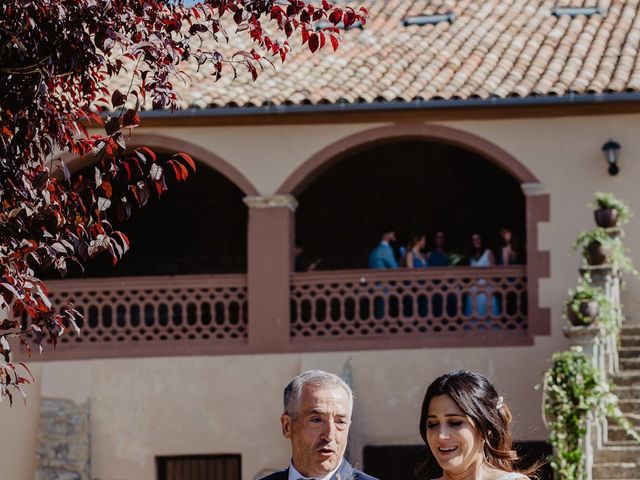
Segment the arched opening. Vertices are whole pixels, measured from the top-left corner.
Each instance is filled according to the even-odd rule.
[[[127,235],[131,242],[131,248],[117,264],[113,267],[110,257],[103,252],[86,264],[85,277],[214,274],[225,273],[246,273],[246,236],[248,212],[242,200],[246,194],[225,176],[198,161],[198,168],[185,182],[171,186],[159,200],[152,196],[147,205],[137,211],[127,220],[120,224],[114,221],[114,227]],[[171,154],[156,151],[161,163]],[[91,175],[93,166],[79,172]]]
[[[498,253],[500,228],[508,227],[520,241],[524,243],[526,231],[526,201],[518,181],[497,165],[477,153],[458,146],[427,140],[403,140],[377,145],[346,155],[310,182],[298,196],[299,204],[296,214],[296,240],[302,248],[300,263],[302,268],[320,258],[318,269],[343,269],[366,268],[368,252],[380,241],[380,230],[393,229],[397,234],[399,248],[415,235],[427,234],[427,250],[432,249],[434,233],[441,230],[446,234],[448,251],[462,257],[469,255],[471,233],[479,233],[489,248]],[[398,257],[402,250],[397,248]]]
[[[549,333],[549,310],[538,305],[538,280],[549,274],[548,253],[538,250],[538,223],[549,218],[549,199],[531,170],[499,146],[474,134],[444,126],[419,124],[401,124],[370,129],[344,138],[315,153],[287,178],[277,193],[294,195],[300,200],[296,215],[296,234],[299,247],[298,272],[292,276],[291,338],[304,344],[340,337],[343,348],[386,347],[510,344],[530,344],[534,335]],[[445,231],[447,252],[468,256],[456,267],[438,265],[415,269],[369,268],[368,255],[377,243],[387,254],[390,249],[380,244],[382,229],[394,229],[402,243],[413,234],[427,234],[427,250],[433,249],[435,232]],[[500,229],[506,226],[518,237],[520,255],[515,264],[500,265]],[[470,266],[471,234],[478,233],[493,252],[497,266],[481,269],[472,267],[490,265],[476,260]],[[320,257],[316,271],[306,271]]]

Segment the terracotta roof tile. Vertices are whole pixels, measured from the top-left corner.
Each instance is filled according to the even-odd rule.
[[[312,55],[306,47],[293,42],[293,49],[285,63],[276,62],[276,71],[268,66],[255,83],[243,71],[234,82],[228,75],[215,84],[205,71],[196,72],[195,64],[184,69],[192,78],[192,84],[177,83],[185,107],[205,107],[391,101],[480,98],[540,95],[558,95],[612,92],[640,91],[640,0],[563,0],[363,0],[359,3],[370,9],[371,17],[364,30],[352,29],[342,33],[344,41],[337,53],[324,50]],[[454,21],[435,24],[403,26],[402,21],[406,16],[455,13]],[[604,15],[555,17],[551,10],[556,7],[591,7],[598,5],[606,9]],[[226,47],[217,47],[229,51],[252,48],[247,39]]]

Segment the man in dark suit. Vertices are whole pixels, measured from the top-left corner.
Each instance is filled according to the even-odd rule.
[[[313,370],[301,373],[289,383],[284,392],[284,412],[281,417],[282,434],[291,441],[292,457],[288,468],[265,477],[260,480],[378,480],[354,468],[343,457],[345,452],[353,407],[353,395],[349,386],[338,376],[319,370]]]

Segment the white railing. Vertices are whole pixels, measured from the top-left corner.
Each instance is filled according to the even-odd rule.
[[[608,381],[608,377],[617,374],[619,370],[619,357],[618,352],[619,334],[597,325],[583,327],[566,327],[564,331],[573,346],[580,346],[585,354],[591,357],[594,366],[598,369],[604,381]],[[608,266],[587,267],[580,272],[590,275],[592,285],[601,289],[613,306],[614,320],[620,328],[623,321],[622,307],[620,297],[621,281],[619,272]],[[608,428],[607,418],[597,418],[591,414],[587,423],[587,432],[583,440],[583,448],[585,455],[585,466],[586,480],[591,480],[594,461],[595,451],[603,447],[607,440]]]

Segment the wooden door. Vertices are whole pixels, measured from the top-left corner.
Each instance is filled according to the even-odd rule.
[[[158,480],[241,480],[241,459],[240,455],[190,455],[185,456],[158,457],[157,462]]]

